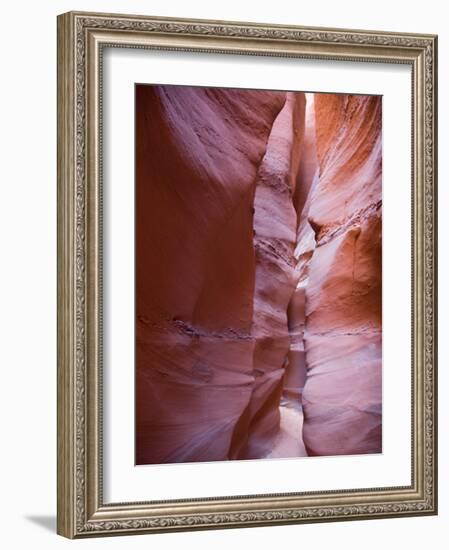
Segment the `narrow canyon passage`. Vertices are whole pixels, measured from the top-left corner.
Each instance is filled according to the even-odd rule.
[[[265,153],[257,173],[254,202],[254,216],[253,220],[255,261],[255,281],[252,335],[254,342],[253,364],[254,382],[248,410],[247,440],[238,457],[259,458],[271,451],[279,432],[280,418],[279,402],[281,397],[286,365],[288,361],[290,342],[287,311],[295,286],[295,263],[294,254],[296,235],[297,217],[293,202],[304,130],[305,99],[303,94],[287,93],[285,103],[273,124],[268,140]]]
[[[280,403],[280,429],[276,438],[275,443],[267,458],[282,458],[308,456],[302,438],[303,422],[302,395],[306,379],[306,360],[304,343],[306,288],[306,279],[304,267],[304,250],[314,245],[314,236],[301,231],[307,212],[306,198],[319,177],[319,171],[316,151],[315,134],[314,94],[306,93],[305,97],[306,103],[305,108],[303,130],[303,138],[301,142],[301,153],[291,197],[296,216],[294,228],[295,232],[293,258],[294,267],[293,278],[294,289],[287,307],[287,318],[289,337],[289,347],[285,365],[282,395]]]
[[[138,85],[136,91],[136,464],[266,458],[282,458],[322,454],[380,452],[381,417],[380,290],[380,215],[381,209],[380,98],[286,92]]]

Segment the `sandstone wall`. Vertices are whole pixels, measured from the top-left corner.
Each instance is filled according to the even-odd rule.
[[[255,421],[252,406],[255,401],[259,410],[264,396],[255,398],[253,316],[257,261],[254,251],[254,222],[256,181],[273,124],[286,99],[285,93],[162,86],[136,86],[137,125],[136,184],[136,314],[137,318],[136,375],[137,463],[176,462],[225,459],[245,455],[249,424]],[[278,404],[273,400],[270,406],[276,408]]]
[[[280,425],[279,405],[282,393],[303,403],[304,417],[303,439],[309,455],[379,453],[381,443],[381,99],[376,97],[141,85],[136,87],[136,445],[137,464],[277,457],[282,450],[274,448]]]
[[[302,394],[306,377],[306,363],[304,343],[305,311],[307,276],[308,263],[315,247],[314,234],[307,220],[310,202],[311,190],[316,184],[319,174],[319,170],[316,143],[314,102],[314,93],[306,93],[306,115],[302,153],[299,166],[293,202],[297,215],[297,224],[294,255],[295,269],[295,282],[296,286],[287,310],[290,344],[284,383],[284,395],[288,398],[302,401]]]
[[[315,94],[316,145],[319,162],[319,178],[312,187],[307,202],[307,218],[303,218],[299,228],[298,259],[305,283],[306,305],[305,342],[307,377],[303,395],[304,419],[303,437],[309,455],[354,454],[380,452],[381,448],[381,224],[381,98],[376,97]]]
[[[296,285],[294,251],[296,239],[297,216],[292,199],[295,191],[304,131],[305,94],[288,93],[284,107],[274,122],[265,153],[257,174],[254,207],[255,284],[252,335],[255,341],[253,364],[254,382],[250,403],[241,420],[248,435],[246,445],[239,450],[236,456],[242,458],[258,458],[269,453],[279,429],[279,404],[284,382],[284,376],[290,345],[287,309]]]

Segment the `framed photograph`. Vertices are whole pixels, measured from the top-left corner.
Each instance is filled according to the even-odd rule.
[[[70,12],[58,17],[58,533],[69,538],[182,530],[425,515],[437,513],[436,362],[436,119],[437,37],[426,35]]]

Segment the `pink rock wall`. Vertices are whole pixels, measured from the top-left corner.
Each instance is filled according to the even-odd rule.
[[[136,91],[136,313],[137,317],[136,374],[136,460],[138,464],[226,459],[243,452],[249,434],[237,424],[254,397],[254,375],[253,300],[255,285],[256,263],[253,242],[253,214],[257,175],[274,121],[285,103],[285,93],[162,86],[137,86]]]
[[[297,217],[292,198],[295,191],[304,127],[305,98],[303,94],[287,93],[285,105],[273,124],[266,150],[257,174],[254,204],[254,220],[255,280],[252,336],[255,340],[253,362],[254,383],[250,403],[241,420],[247,434],[247,440],[236,456],[242,458],[258,458],[271,452],[274,439],[279,430],[279,403],[283,388],[283,381],[290,342],[288,325],[287,308],[296,285],[294,251],[296,240]]]
[[[314,99],[314,94],[306,93],[306,103],[304,137],[293,202],[297,215],[297,222],[294,257],[295,267],[295,288],[287,312],[290,341],[290,345],[284,381],[284,392],[286,396],[302,402],[302,394],[306,377],[306,362],[304,341],[307,271],[308,263],[315,247],[315,240],[313,231],[307,220],[312,187],[316,184],[319,174],[319,170],[316,143]]]
[[[279,407],[282,393],[303,401],[304,417],[303,439],[309,455],[354,454],[381,451],[381,100],[375,97],[138,85],[136,93],[136,464],[241,459],[295,455],[293,449],[273,449],[280,430]],[[286,417],[293,434],[295,414]]]
[[[303,218],[299,228],[301,255],[300,262],[306,283],[306,308],[305,341],[307,377],[303,395],[304,420],[303,437],[309,455],[354,454],[381,452],[381,379],[381,98],[376,97],[315,94],[316,143],[319,162],[319,177],[312,187],[307,206],[307,219]],[[314,231],[315,244],[310,241],[310,227]]]

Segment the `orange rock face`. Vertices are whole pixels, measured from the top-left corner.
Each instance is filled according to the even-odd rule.
[[[310,194],[307,216],[299,230],[303,235],[307,233],[307,224],[314,230],[316,245],[303,269],[307,269],[305,340],[307,376],[303,397],[304,419],[303,437],[309,455],[376,453],[381,451],[381,198],[381,98],[376,97],[315,94],[316,139],[320,176]]]
[[[303,420],[289,409],[285,415],[281,450],[274,448],[280,432],[280,396],[304,402],[303,439],[309,455],[379,452],[381,448],[381,262],[381,104],[379,98],[348,96],[169,86],[136,86],[136,460],[137,464],[203,461],[295,456],[284,433],[293,433],[297,417],[299,439]],[[302,441],[295,441],[294,449],[303,449]]]

